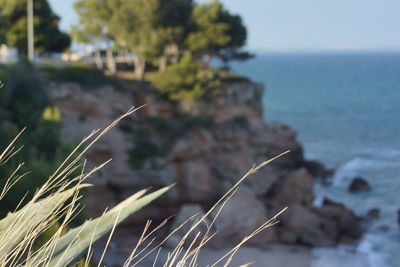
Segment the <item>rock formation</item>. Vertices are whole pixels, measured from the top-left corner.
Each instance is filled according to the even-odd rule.
[[[231,82],[223,85],[219,96],[207,101],[176,104],[163,100],[150,84],[130,82],[130,91],[115,91],[111,87],[87,88],[74,84],[65,84],[50,82],[47,87],[49,98],[63,111],[63,138],[68,141],[75,141],[85,136],[95,128],[103,127],[132,106],[148,104],[135,115],[114,129],[88,153],[88,166],[95,166],[108,159],[114,160],[90,181],[96,185],[94,191],[89,192],[87,200],[91,216],[98,215],[106,207],[145,187],[155,188],[176,183],[175,187],[162,199],[125,223],[127,227],[141,225],[148,218],[158,221],[181,212],[188,215],[187,205],[195,205],[196,209],[207,210],[248,170],[255,164],[260,163],[287,150],[292,151],[268,165],[245,181],[242,187],[226,206],[216,221],[215,227],[224,243],[235,243],[283,208],[288,207],[279,224],[254,241],[256,245],[262,245],[272,241],[313,246],[332,246],[340,242],[350,242],[360,236],[357,217],[342,205],[327,202],[320,208],[312,206],[314,177],[325,177],[330,174],[318,163],[305,161],[302,148],[296,139],[296,133],[286,126],[264,122],[262,118],[262,86],[248,82]]]
[[[360,177],[355,177],[350,184],[348,189],[349,191],[350,192],[355,193],[369,191],[371,190],[371,186],[369,184],[364,178]]]

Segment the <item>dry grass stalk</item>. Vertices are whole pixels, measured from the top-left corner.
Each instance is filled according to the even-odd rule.
[[[117,118],[112,124],[101,131],[97,129],[85,137],[52,175],[46,183],[35,193],[33,197],[8,224],[0,224],[0,266],[51,266],[58,241],[62,238],[63,232],[81,207],[79,205],[79,190],[87,186],[84,182],[89,176],[103,167],[108,161],[88,172],[84,172],[85,163],[80,164],[83,155],[91,147],[105,134],[124,118],[140,108],[131,108],[127,113]],[[166,267],[172,266],[185,267],[197,266],[198,258],[202,249],[217,233],[210,232],[218,216],[225,205],[234,195],[242,182],[261,168],[272,161],[288,153],[287,151],[250,169],[214,206],[192,224],[190,228],[181,239],[176,247],[170,251],[165,261],[161,264]],[[123,266],[136,266],[155,251],[157,251],[153,265],[155,267],[160,256],[161,248],[169,238],[196,217],[191,217],[173,231],[154,248],[149,247],[154,243],[155,237],[148,241],[157,231],[167,223],[168,219],[148,233],[152,221],[147,223],[141,236]],[[276,223],[277,217],[285,210],[281,212],[263,224],[240,242],[225,255],[209,266],[215,266],[225,260],[224,266],[228,266],[231,262],[233,257],[243,244],[267,228]],[[35,251],[33,247],[34,241],[57,221],[61,221],[60,226],[54,235],[39,249]],[[24,128],[3,152],[0,156],[0,165],[5,163],[22,148],[15,149],[13,145],[24,130]],[[16,175],[22,165],[19,165],[10,178],[0,195],[0,200],[8,193],[17,182],[26,175]],[[65,207],[63,199],[53,207],[49,209],[45,204],[47,199],[58,196],[68,191],[73,198]],[[31,216],[31,210],[40,201],[44,201],[42,205],[37,207],[35,212],[41,215],[37,224],[29,225],[29,229],[24,229],[27,225],[25,220]],[[98,264],[99,267],[103,260],[118,221],[121,210],[120,209]],[[98,225],[96,224],[84,262],[84,266],[88,266],[93,253],[92,245],[95,239],[94,234]],[[213,218],[205,233],[196,230],[200,224],[206,224],[206,220],[214,211],[216,215]],[[65,250],[55,265],[58,266],[68,255],[69,248],[78,240],[73,240]],[[71,174],[79,168],[83,168],[81,174],[72,179],[68,179]],[[148,190],[142,190],[134,195],[132,199],[140,199]],[[18,244],[10,249],[10,245],[17,240]],[[189,238],[194,232],[194,239]],[[21,235],[21,231],[26,234]],[[75,238],[79,238],[79,233]],[[80,151],[85,144],[86,146]]]

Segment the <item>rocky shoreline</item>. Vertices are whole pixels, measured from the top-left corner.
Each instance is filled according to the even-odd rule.
[[[126,91],[118,91],[111,87],[87,88],[77,84],[48,82],[45,89],[53,103],[62,110],[63,118],[63,139],[69,142],[78,140],[87,135],[92,129],[106,126],[117,116],[123,113],[131,107],[146,104],[135,116],[114,129],[88,153],[88,167],[96,165],[112,157],[112,162],[90,181],[96,185],[89,193],[87,201],[90,215],[95,216],[139,189],[150,187],[156,188],[177,183],[167,196],[124,223],[123,229],[131,229],[142,225],[150,217],[156,222],[176,214],[178,218],[192,215],[189,210],[205,211],[251,167],[288,150],[290,153],[274,161],[248,179],[227,205],[216,221],[215,228],[219,233],[212,244],[217,247],[229,246],[240,240],[283,208],[289,208],[281,217],[281,222],[252,241],[251,245],[262,247],[272,243],[309,246],[331,246],[355,242],[362,234],[359,218],[343,205],[325,199],[321,207],[313,206],[314,194],[312,189],[316,179],[329,177],[332,173],[317,162],[305,160],[301,145],[297,142],[295,131],[283,125],[267,123],[262,118],[262,86],[246,81],[223,83],[220,95],[207,101],[175,104],[162,99],[151,85],[146,83],[128,82]]]

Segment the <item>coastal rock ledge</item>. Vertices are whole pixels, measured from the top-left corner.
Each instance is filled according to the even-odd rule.
[[[263,246],[272,242],[316,246],[333,246],[339,243],[350,243],[360,237],[359,219],[349,210],[342,205],[326,200],[320,208],[312,205],[314,199],[313,186],[316,177],[321,171],[310,171],[314,165],[320,170],[322,165],[307,161],[304,157],[302,148],[296,139],[296,132],[283,125],[263,122],[262,113],[262,102],[263,86],[246,81],[224,82],[219,96],[207,101],[176,104],[167,101],[158,95],[156,89],[147,83],[127,82],[129,90],[123,91],[110,87],[88,88],[78,84],[47,82],[47,92],[53,103],[61,109],[63,116],[63,137],[65,141],[76,141],[90,133],[92,129],[103,127],[132,106],[149,104],[108,134],[89,152],[87,166],[95,166],[110,158],[114,160],[91,180],[96,185],[88,194],[87,200],[90,216],[100,215],[106,207],[110,207],[139,189],[150,187],[157,188],[175,183],[177,184],[167,195],[125,222],[123,226],[127,236],[135,229],[141,230],[146,219],[151,218],[156,222],[172,215],[179,215],[180,211],[187,214],[190,206],[204,212],[209,208],[250,168],[287,150],[291,152],[269,164],[245,181],[237,193],[226,206],[214,225],[218,233],[211,245],[219,246],[232,245],[285,207],[289,208],[280,218],[281,222],[252,241],[252,245]]]

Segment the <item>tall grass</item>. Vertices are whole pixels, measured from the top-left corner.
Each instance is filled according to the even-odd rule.
[[[99,218],[87,221],[77,228],[68,229],[68,224],[76,215],[82,207],[79,201],[81,189],[91,185],[84,183],[88,177],[106,165],[108,161],[86,172],[84,154],[98,140],[124,118],[134,113],[137,109],[132,108],[103,130],[96,130],[86,136],[50,177],[45,184],[36,191],[32,199],[25,204],[19,206],[15,212],[8,214],[6,218],[0,221],[0,266],[65,266],[76,262],[78,258],[84,256],[82,266],[88,266],[93,254],[92,244],[106,234],[110,233],[104,252],[98,262],[99,267],[102,263],[109,243],[114,232],[115,227],[124,219],[168,191],[170,187],[163,188],[147,195],[148,190],[141,190],[105,213]],[[182,236],[177,246],[170,251],[167,258],[163,261],[162,266],[196,266],[199,255],[206,244],[217,234],[211,230],[216,219],[226,203],[236,192],[242,182],[274,159],[274,158],[252,168],[209,210],[202,216],[194,220],[189,219],[156,245],[154,234],[167,223],[168,219],[154,229],[150,231],[150,220],[146,225],[144,230],[132,252],[125,262],[124,266],[135,266],[141,263],[145,258],[154,257],[155,264],[161,248],[170,237],[182,227],[191,223],[189,230]],[[280,213],[261,225],[252,233],[248,235],[225,255],[215,262],[211,262],[210,266],[228,266],[237,252],[243,244],[259,233],[275,223]],[[6,194],[12,194],[13,186],[24,179],[24,175],[18,172],[22,165],[19,165],[8,179],[6,185],[0,195],[0,203]],[[5,149],[0,155],[0,167],[18,152],[22,148],[15,147],[15,143],[24,130],[22,130]],[[35,245],[42,235],[58,222],[58,227],[45,243],[39,246]],[[210,217],[211,213],[216,213],[206,231],[202,233],[197,229]],[[69,177],[81,169],[82,171],[75,177]]]

